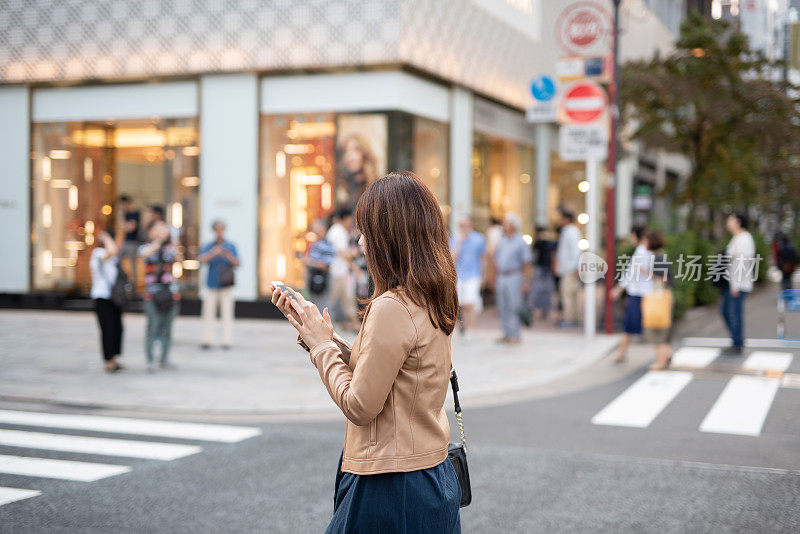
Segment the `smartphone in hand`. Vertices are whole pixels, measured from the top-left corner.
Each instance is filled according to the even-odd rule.
[[[273,287],[281,289],[281,291],[286,291],[287,293],[287,298],[292,299],[294,298],[293,290],[289,288],[281,281],[272,281],[271,284]]]

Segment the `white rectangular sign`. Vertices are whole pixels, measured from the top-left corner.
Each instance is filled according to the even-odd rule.
[[[549,123],[557,121],[557,100],[554,99],[547,102],[538,102],[529,107],[526,112],[526,121],[532,123]]]
[[[565,161],[584,161],[589,159],[602,160],[606,158],[608,153],[608,143],[607,128],[605,123],[587,125],[561,125],[559,129],[559,157]]]

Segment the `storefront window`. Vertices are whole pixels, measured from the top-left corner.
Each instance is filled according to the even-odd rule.
[[[196,295],[198,264],[196,260],[199,216],[198,137],[196,119],[172,119],[148,121],[38,123],[33,125],[33,178],[32,261],[33,287],[38,290],[56,290],[83,296],[88,294],[92,282],[88,262],[99,231],[107,230],[121,240],[123,214],[118,201],[121,195],[128,195],[140,211],[143,224],[145,207],[154,203],[164,207],[168,221],[187,261],[175,267],[174,274],[180,277],[184,292]],[[129,274],[133,272],[130,258],[124,258],[122,264]],[[138,286],[142,286],[143,269],[137,268]],[[145,240],[144,231],[141,227],[138,238]]]
[[[392,169],[412,169],[432,188],[445,212],[450,210],[447,204],[448,168],[447,164],[448,130],[446,125],[400,112],[340,113],[263,116],[261,120],[260,213],[259,290],[262,296],[267,296],[267,285],[272,280],[279,279],[294,287],[303,288],[305,284],[303,262],[308,244],[319,237],[309,231],[310,223],[318,218],[327,218],[337,209],[344,207],[354,209],[359,198],[368,185]]]
[[[484,232],[492,223],[492,219],[501,220],[507,212],[514,212],[522,218],[522,233],[533,235],[535,223],[534,194],[534,147],[475,132],[472,168],[473,172],[473,220],[476,228]]]

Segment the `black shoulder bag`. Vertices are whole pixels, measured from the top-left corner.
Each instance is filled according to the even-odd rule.
[[[453,393],[454,401],[455,417],[460,430],[461,442],[458,444],[450,443],[448,452],[448,456],[455,470],[461,489],[461,498],[460,507],[467,507],[471,502],[471,488],[466,453],[466,443],[462,417],[462,412],[458,397],[458,392],[459,388],[458,383],[457,376],[453,367],[451,367],[450,381]]]

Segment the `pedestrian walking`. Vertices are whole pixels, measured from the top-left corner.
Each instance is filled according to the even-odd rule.
[[[139,253],[145,264],[145,281],[144,306],[147,322],[145,344],[148,372],[155,372],[155,344],[158,340],[161,349],[159,366],[166,369],[174,367],[169,358],[173,320],[178,313],[180,296],[177,281],[173,275],[173,264],[180,259],[176,249],[170,242],[170,231],[165,222],[155,219],[149,223],[148,232],[149,242],[140,246]]]
[[[618,285],[612,289],[611,298],[617,301],[624,290],[627,296],[623,325],[623,333],[619,348],[613,361],[618,364],[626,362],[627,352],[632,336],[642,335],[642,313],[641,304],[642,298],[653,290],[652,263],[653,255],[648,246],[648,241],[643,228],[637,227],[632,229],[629,239],[635,248],[626,271],[622,276]]]
[[[330,267],[335,255],[335,250],[326,235],[328,229],[325,219],[315,219],[310,226],[310,231],[319,239],[309,244],[307,252],[304,258],[304,263],[306,267],[306,286],[309,292],[310,299],[322,310],[329,306],[328,302],[330,291]]]
[[[561,210],[561,228],[556,250],[555,272],[559,279],[559,290],[562,309],[562,319],[557,325],[562,328],[571,328],[579,325],[579,311],[580,281],[578,275],[580,252],[579,246],[580,236],[580,231],[574,223],[574,217],[572,213],[566,210]]]
[[[122,370],[123,366],[119,364],[118,358],[121,354],[122,337],[123,333],[122,310],[120,306],[112,300],[112,293],[118,276],[119,264],[118,248],[114,239],[105,231],[100,231],[97,237],[98,246],[93,250],[90,259],[90,267],[92,279],[92,283],[90,295],[93,300],[101,335],[101,344],[106,372],[113,373]]]
[[[472,222],[469,216],[461,216],[458,222],[458,230],[450,239],[449,245],[455,263],[457,275],[457,291],[460,310],[461,328],[462,337],[467,340],[471,339],[476,317],[482,310],[482,300],[481,291],[483,271],[483,262],[486,251],[486,240],[484,236],[473,229]]]
[[[669,367],[672,357],[672,350],[670,342],[672,328],[673,301],[671,288],[673,279],[670,263],[663,249],[665,241],[662,233],[656,230],[649,230],[644,237],[648,254],[645,258],[646,266],[642,271],[650,282],[650,287],[641,299],[641,319],[644,329],[644,339],[648,342],[654,344],[655,358],[655,363],[650,366],[650,370],[663,370]]]
[[[553,258],[555,251],[556,243],[551,239],[546,227],[539,225],[536,229],[536,238],[532,245],[533,261],[533,276],[529,298],[529,307],[534,315],[534,320],[547,318],[553,303],[553,295],[555,288],[555,283],[553,271]]]
[[[524,241],[519,231],[521,224],[519,217],[513,213],[508,213],[503,220],[503,227],[504,233],[498,244],[495,252],[497,305],[503,334],[497,341],[501,343],[510,343],[515,344],[520,342],[521,321],[520,316],[521,308],[524,304],[524,296],[530,289],[531,268],[532,255],[530,247]]]
[[[201,348],[206,349],[210,348],[213,342],[214,334],[214,324],[219,308],[222,330],[222,348],[228,350],[232,343],[232,334],[234,318],[234,302],[233,289],[235,282],[235,269],[240,263],[235,244],[225,239],[226,224],[220,220],[215,220],[212,224],[212,229],[215,234],[214,240],[206,244],[201,250],[198,260],[208,266],[206,277],[206,285],[202,300],[203,337]]]
[[[782,275],[781,286],[783,290],[788,290],[792,289],[792,277],[798,265],[798,258],[797,253],[789,238],[786,234],[779,233],[777,239],[776,264]]]
[[[327,240],[332,244],[335,254],[330,266],[329,273],[331,286],[330,290],[329,301],[334,320],[346,330],[357,331],[355,289],[355,284],[351,269],[352,254],[350,246],[350,234],[354,227],[352,210],[348,208],[341,208],[334,216],[330,227],[326,235]]]
[[[723,290],[723,298],[721,308],[721,313],[732,340],[732,345],[723,351],[724,355],[734,356],[741,355],[743,351],[745,330],[744,323],[744,307],[746,295],[752,291],[757,267],[754,240],[748,230],[748,217],[742,213],[733,213],[726,218],[726,228],[733,235],[726,248],[726,256],[730,259],[726,276],[728,284]]]
[[[449,250],[446,224],[433,194],[413,172],[394,172],[376,181],[365,190],[357,205],[356,218],[369,269],[375,284],[356,343],[351,345],[335,333],[328,310],[320,311],[297,292],[273,288],[272,302],[280,308],[297,331],[332,398],[347,418],[343,451],[337,472],[334,496],[334,513],[326,533],[363,532],[460,534],[459,506],[461,495],[459,480],[448,456],[449,426],[444,407],[451,367],[451,337],[457,318],[456,271]]]

